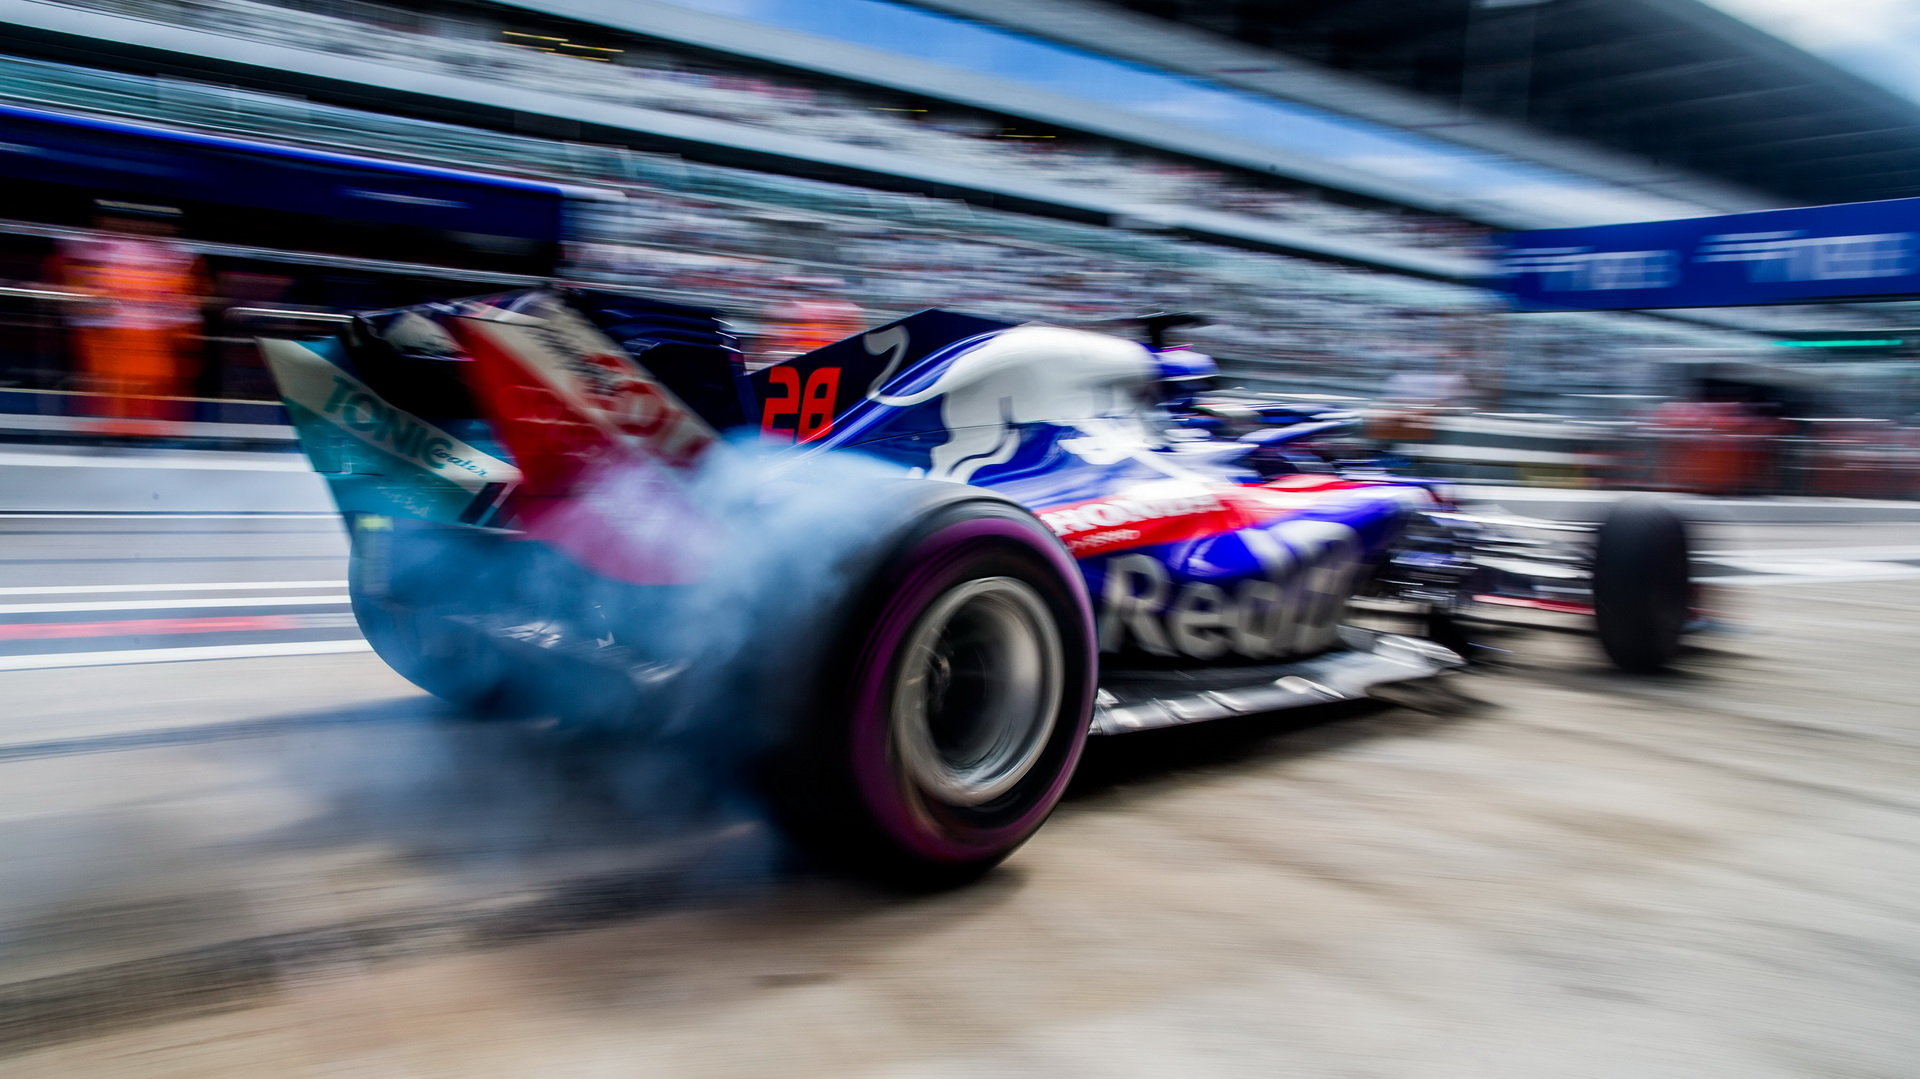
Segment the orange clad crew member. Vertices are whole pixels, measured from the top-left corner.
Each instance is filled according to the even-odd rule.
[[[162,433],[165,423],[181,417],[184,403],[175,399],[196,374],[198,345],[194,335],[201,320],[201,303],[208,289],[200,259],[170,239],[177,233],[178,209],[100,199],[95,235],[64,241],[51,264],[49,277],[63,289],[87,297],[75,302],[69,316],[70,331],[84,386],[100,394],[97,411],[110,419],[102,434]]]
[[[777,305],[769,313],[769,321],[772,325],[769,359],[780,359],[808,352],[846,338],[866,329],[864,312],[855,304],[835,294],[839,283],[829,278],[789,277],[782,283],[794,288],[797,295]]]

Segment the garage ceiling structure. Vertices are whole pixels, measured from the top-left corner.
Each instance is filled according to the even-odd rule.
[[[1469,110],[1632,154],[1802,203],[1829,203],[1920,196],[1920,104],[1804,52],[1697,0],[1108,0],[1124,8],[1459,105]]]

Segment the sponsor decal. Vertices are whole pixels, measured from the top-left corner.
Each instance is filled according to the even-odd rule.
[[[1037,515],[1076,556],[1084,558],[1120,550],[1197,539],[1256,526],[1309,509],[1328,507],[1343,492],[1358,491],[1370,498],[1385,492],[1396,498],[1409,497],[1426,503],[1431,497],[1414,487],[1412,496],[1402,496],[1396,487],[1318,477],[1297,477],[1267,485],[1232,487],[1178,481],[1155,483],[1137,487],[1114,496],[1042,510]]]
[[[1076,556],[1086,557],[1123,548],[1189,539],[1233,528],[1225,503],[1216,491],[1186,489],[1162,493],[1141,492],[1041,511],[1038,516]]]
[[[386,403],[348,376],[335,375],[333,390],[320,410],[321,414],[362,435],[366,441],[416,463],[430,460],[435,468],[457,468],[482,478],[489,477],[490,469],[477,459],[454,451],[454,440],[443,434],[431,434],[432,426]]]
[[[1821,282],[1910,276],[1916,268],[1916,234],[1908,232],[1882,232],[1848,235],[1805,235],[1802,230],[1768,230],[1707,235],[1690,253],[1683,249],[1619,251],[1597,250],[1587,246],[1514,248],[1502,262],[1502,271],[1509,275],[1535,274],[1542,292],[1666,289],[1680,284],[1684,263],[1744,263],[1748,283]]]
[[[1009,328],[965,341],[926,384],[902,393],[871,391],[870,400],[891,408],[911,408],[938,401],[946,441],[932,446],[924,476],[967,484],[1014,459],[1028,431],[1040,425],[1079,428],[1084,434],[1099,426],[1110,440],[1120,428],[1107,419],[1135,414],[1131,391],[1151,377],[1151,359],[1143,345],[1075,330],[1032,325]],[[872,355],[888,355],[888,367],[875,386],[885,387],[910,344],[904,327],[895,326],[865,334],[862,346]],[[1136,452],[1147,440],[1137,426],[1125,447]]]
[[[284,399],[316,415],[360,441],[475,493],[490,485],[513,482],[520,477],[517,468],[388,403],[358,379],[310,349],[292,341],[263,339],[260,344]]]
[[[1498,286],[1526,305],[1598,309],[1727,306],[1908,294],[1920,289],[1920,197],[1771,210],[1673,220],[1539,230],[1507,234],[1498,241],[1506,250],[1497,263]]]
[[[508,316],[483,319],[463,318],[454,323],[457,335],[476,359],[505,358],[533,376],[580,417],[586,419],[611,444],[625,446],[680,468],[690,464],[716,438],[712,429],[669,390],[653,378],[580,314],[561,302],[551,299]]]
[[[1705,237],[1694,259],[1699,262],[1745,262],[1750,282],[1808,281],[1813,282],[1907,276],[1916,272],[1916,234],[1904,232],[1831,236],[1805,235],[1802,230],[1775,230],[1725,233]]]
[[[1507,275],[1537,274],[1542,291],[1586,291],[1667,288],[1677,283],[1680,275],[1680,258],[1677,252],[1668,250],[1598,251],[1584,246],[1517,248],[1510,251],[1500,266]]]
[[[1152,655],[1210,660],[1232,653],[1251,658],[1275,658],[1321,651],[1338,643],[1337,627],[1361,564],[1361,545],[1356,531],[1342,523],[1317,520],[1298,520],[1236,534],[1259,565],[1258,574],[1222,582],[1195,580],[1175,584],[1173,573],[1162,560],[1146,553],[1120,554],[1109,560],[1098,600],[1097,625],[1101,651],[1119,651],[1131,646]]]

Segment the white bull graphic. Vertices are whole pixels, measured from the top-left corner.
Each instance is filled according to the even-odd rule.
[[[1155,369],[1151,354],[1142,345],[1108,336],[1054,327],[1022,326],[999,333],[955,358],[927,387],[895,396],[876,389],[869,398],[887,406],[908,407],[939,399],[948,440],[933,449],[927,477],[965,483],[981,469],[1009,461],[1018,450],[1022,425],[1047,422],[1083,432],[1073,451],[1086,457],[1110,441],[1122,456],[1146,440],[1144,420],[1137,415],[1138,390],[1152,380]],[[870,354],[893,353],[892,363],[877,384],[886,386],[908,345],[904,328],[895,327],[865,335],[862,342]]]

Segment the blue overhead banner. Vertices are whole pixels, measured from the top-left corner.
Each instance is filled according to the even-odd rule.
[[[386,161],[0,105],[0,178],[55,183],[122,197],[183,200],[306,214],[322,218],[552,241],[561,238],[565,189],[554,184]]]
[[[1763,305],[1920,295],[1920,197],[1885,201],[1809,207],[1667,221],[1509,233],[1495,237],[1501,251],[1491,287],[1509,294],[1517,307],[1531,309],[1625,309]]]

